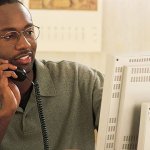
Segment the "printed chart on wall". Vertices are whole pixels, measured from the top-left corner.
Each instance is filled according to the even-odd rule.
[[[102,1],[100,0],[29,0],[25,0],[24,2],[30,10],[33,17],[34,23],[36,25],[40,27],[40,36],[38,40],[38,49],[39,51],[43,51],[68,52],[100,52],[101,50],[101,38],[102,16]]]

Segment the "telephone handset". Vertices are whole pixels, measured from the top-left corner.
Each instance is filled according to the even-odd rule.
[[[19,78],[13,78],[11,77],[9,78],[17,81],[21,81],[20,82],[25,80],[27,78],[26,71],[23,69],[18,67],[16,70],[13,70],[16,74],[18,77]],[[5,71],[10,71],[12,69],[8,69]]]

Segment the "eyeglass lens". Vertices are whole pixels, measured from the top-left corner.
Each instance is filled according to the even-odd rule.
[[[33,27],[30,27],[26,29],[23,31],[18,32],[16,31],[12,31],[5,33],[5,35],[1,37],[5,40],[8,41],[14,41],[19,39],[22,33],[24,35],[27,40],[31,40],[35,39],[36,40],[38,38],[39,34],[39,27],[35,26],[31,26]]]

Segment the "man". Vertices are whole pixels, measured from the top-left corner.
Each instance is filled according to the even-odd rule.
[[[40,29],[34,25],[30,14],[28,10],[23,4],[16,0],[1,0],[0,3],[0,150],[43,150],[43,145],[41,129],[35,97],[34,88],[32,85],[31,81],[35,81],[35,79],[39,82],[39,86],[48,133],[49,142],[49,146],[53,150],[76,150],[74,149],[83,150],[94,150],[94,129],[98,129],[99,114],[102,90],[103,79],[101,74],[87,67],[71,62],[64,61],[60,62],[42,61],[41,62],[35,59],[36,45],[36,40],[39,34],[35,32]],[[20,67],[26,70],[28,78],[21,82],[14,80],[18,78],[14,71],[19,67]],[[8,77],[14,78],[12,80]]]

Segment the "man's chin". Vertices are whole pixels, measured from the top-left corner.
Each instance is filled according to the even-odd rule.
[[[27,73],[28,73],[33,70],[33,61],[32,63],[26,64],[16,64],[17,67],[25,70],[26,72]]]

